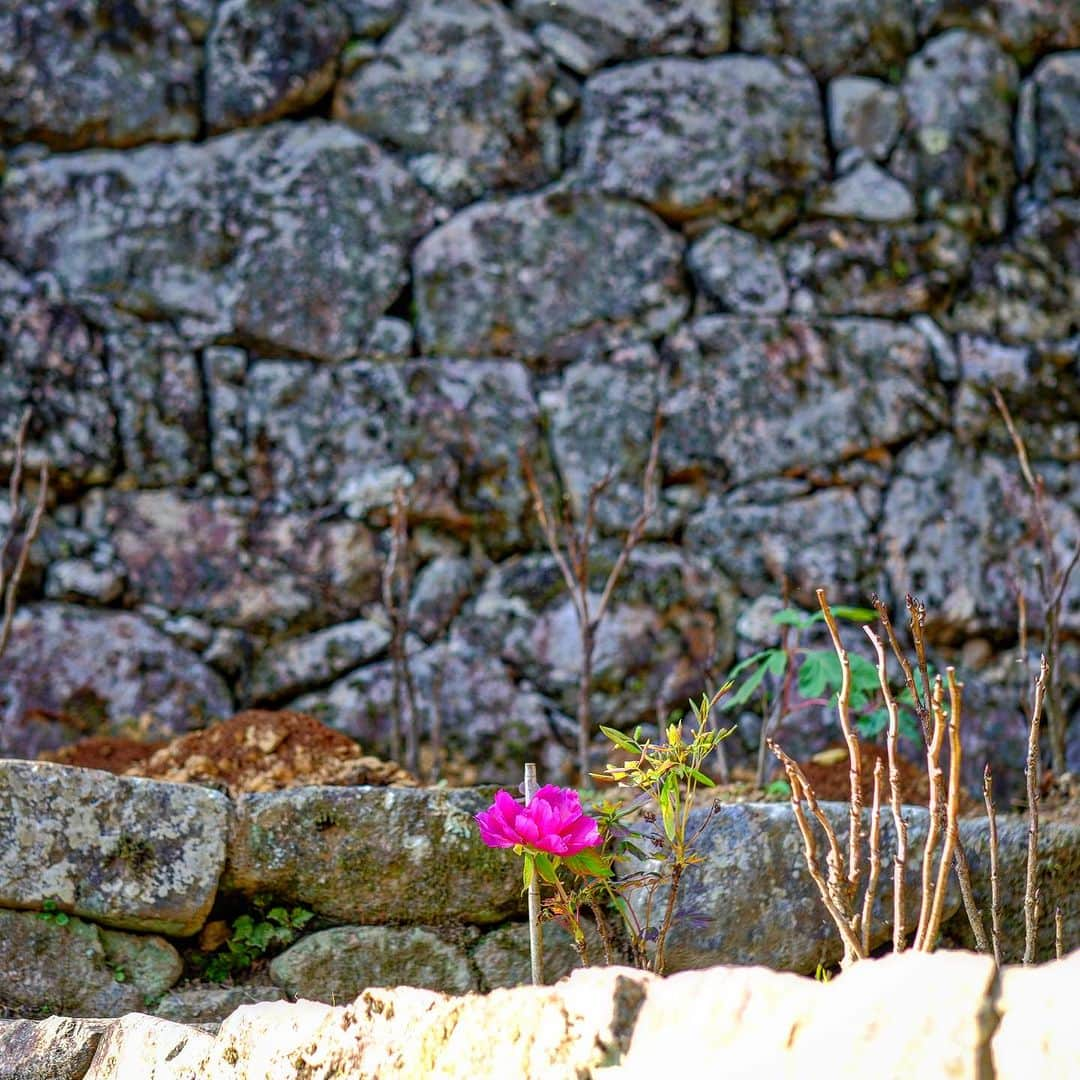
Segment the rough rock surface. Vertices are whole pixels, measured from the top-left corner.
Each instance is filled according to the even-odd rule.
[[[30,3],[6,2],[0,9],[0,40],[6,44],[0,55],[0,141],[35,140],[65,151],[86,146],[130,146],[145,142],[195,138],[199,127],[199,82],[202,71],[201,26],[189,17],[187,0],[141,0],[119,5],[90,0],[34,0]]]
[[[802,59],[817,75],[827,77],[838,74],[887,74],[913,51],[916,41],[915,12],[919,5],[900,0],[825,0],[810,7],[796,0],[734,0],[736,46],[742,52],[792,55]]]
[[[683,243],[646,210],[625,202],[559,191],[472,206],[426,237],[416,250],[413,262],[420,344],[426,355],[504,356],[570,358],[591,342],[640,325],[651,336],[667,331],[687,309],[678,266]]]
[[[439,794],[409,789],[311,788],[240,798],[230,836],[229,861],[221,887],[249,895],[270,893],[283,903],[300,904],[339,923],[373,924],[396,920],[421,925],[445,921],[494,922],[521,909],[520,865],[512,853],[483,846],[471,815],[489,805],[491,792],[467,789],[449,790]]]
[[[554,74],[534,39],[514,25],[506,10],[494,0],[418,0],[382,42],[376,55],[339,83],[334,104],[335,117],[368,134],[427,159],[418,175],[462,173],[456,184],[465,196],[512,184],[533,187],[551,178],[558,164],[558,134],[547,98]],[[432,185],[441,196],[445,182]]]
[[[341,359],[357,352],[376,318],[388,308],[404,284],[406,247],[430,222],[430,204],[403,169],[368,139],[341,126],[312,121],[227,134],[202,144],[144,148],[129,154],[55,156],[9,170],[0,198],[0,208],[8,222],[2,253],[26,270],[52,270],[70,290],[97,295],[144,317],[172,319],[195,332],[232,332],[277,348],[307,353],[322,359]]]
[[[705,860],[686,870],[665,951],[669,973],[705,967],[718,963],[759,964],[767,954],[770,968],[812,975],[819,962],[827,967],[839,960],[842,950],[840,939],[805,865],[803,844],[788,804],[735,804],[722,807],[703,833],[699,846]],[[918,895],[913,883],[918,880],[928,817],[926,810],[906,808],[909,833],[907,873],[912,884],[906,892],[905,921],[908,927],[918,922]],[[882,874],[872,914],[872,943],[881,945],[892,937],[892,877],[886,868]],[[896,838],[890,813],[881,811],[882,867],[891,867]],[[824,804],[841,842],[845,846],[847,808],[838,804]],[[946,900],[946,914],[955,912],[961,900],[953,882]],[[641,918],[648,893],[638,890],[631,900]],[[668,891],[662,886],[653,899],[653,911],[663,910]],[[690,832],[698,827],[692,816]]]
[[[4,977],[0,1000],[6,1008],[64,1016],[89,1017],[115,1016],[144,1008],[147,1000],[161,996],[180,976],[183,964],[178,953],[164,938],[103,930],[78,918],[68,918],[61,926],[51,917],[34,912],[0,910],[0,973]]]
[[[621,968],[578,972],[556,986],[495,991],[485,996],[449,997],[421,989],[367,990],[348,1006],[274,1003],[238,1009],[215,1035],[137,1014],[112,1022],[103,1032],[86,1080],[115,1080],[134,1075],[152,1075],[163,1080],[228,1071],[246,1077],[292,1074],[467,1077],[492,1080],[511,1075],[626,1077],[648,1075],[672,1064],[674,1047],[692,1046],[696,1060],[724,1060],[738,1074],[792,1075],[830,1054],[844,1074],[861,1075],[893,1062],[906,1076],[940,1072],[966,1080],[985,1075],[1011,1080],[1029,1075],[1033,1061],[1044,1075],[1067,1075],[1078,1050],[1074,1026],[1053,1023],[1068,1018],[1070,979],[1075,979],[1077,956],[1036,969],[1007,969],[998,980],[990,959],[959,953],[930,956],[912,953],[861,964],[825,985],[760,968],[720,968],[663,979]],[[39,1031],[31,1062],[41,1062],[60,1031]],[[908,1000],[905,1024],[892,1022],[898,995]],[[836,1035],[837,1015],[848,1018],[853,1031],[842,1041]]]
[[[42,909],[46,901],[53,901],[57,910],[95,920],[106,926],[184,936],[195,933],[204,922],[212,904],[225,859],[227,801],[222,795],[195,787],[117,777],[110,774],[43,763],[1,761],[0,766],[0,822],[7,840],[0,858],[0,907]],[[33,875],[25,871],[30,865],[39,868]]]
[[[459,994],[475,989],[477,980],[464,950],[453,945],[437,933],[422,927],[342,926],[308,935],[273,960],[270,966],[271,977],[293,997],[336,1004],[352,1000],[365,990],[374,987],[408,986]]]
[[[354,615],[379,596],[379,567],[371,533],[362,523],[300,514],[260,515],[254,500],[218,497],[186,499],[168,490],[120,493],[109,498],[106,518],[127,577],[129,594],[134,600],[242,628],[276,631],[311,628]]]
[[[72,605],[38,604],[17,612],[8,648],[0,662],[0,754],[32,758],[39,750],[56,746],[75,737],[120,725],[151,713],[158,728],[168,732],[186,730],[232,712],[231,697],[222,679],[189,651],[180,647],[136,615],[117,612],[98,612]]]
[[[771,230],[787,225],[795,215],[800,194],[824,172],[826,159],[820,103],[816,86],[804,68],[796,62],[741,56],[699,61],[676,59],[649,60],[617,67],[590,78],[583,95],[581,183],[588,188],[640,200],[664,216],[678,221],[709,214]]]
[[[303,0],[225,0],[219,5],[207,43],[205,116],[212,131],[270,121],[312,105],[333,86],[340,53],[348,38],[347,20],[337,3],[312,4]]]
[[[83,1080],[108,1021],[54,1016],[37,1022],[29,1020],[0,1021],[0,1071],[14,1080]]]
[[[514,10],[533,27],[538,39],[558,61],[582,76],[613,60],[630,59],[651,54],[692,54],[707,55],[726,51],[729,43],[730,5],[727,0],[681,0],[656,6],[645,0],[625,0],[617,5],[585,0],[515,0]]]

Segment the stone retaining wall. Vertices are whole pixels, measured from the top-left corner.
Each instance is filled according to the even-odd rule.
[[[631,725],[667,712],[774,637],[782,578],[803,605],[824,585],[834,600],[861,602],[875,589],[897,610],[910,589],[930,605],[934,644],[961,667],[969,692],[971,782],[992,754],[1000,781],[1024,755],[1014,656],[1018,587],[1039,622],[1024,486],[988,388],[1001,388],[1045,478],[1052,532],[1064,558],[1080,529],[1080,253],[1080,17],[1074,1],[722,0],[657,4],[592,0],[138,0],[125,4],[30,0],[0,7],[0,472],[23,408],[33,407],[29,463],[51,460],[55,497],[0,676],[0,753],[20,756],[136,721],[164,736],[255,703],[312,708],[377,752],[385,749],[390,677],[380,578],[388,552],[387,509],[395,485],[407,485],[418,570],[410,616],[418,687],[427,698],[440,686],[446,743],[486,779],[509,781],[527,753],[556,773],[568,761],[578,669],[571,608],[530,512],[517,451],[552,469],[578,506],[591,483],[614,470],[598,519],[597,588],[636,506],[653,409],[662,401],[661,501],[599,638],[594,716]],[[1069,710],[1077,706],[1080,575],[1065,596],[1063,670]],[[729,754],[752,756],[757,720],[747,713]],[[820,748],[819,718],[808,718],[805,745]]]
[[[114,1016],[138,1009],[185,1021],[220,1020],[241,1003],[292,996],[340,1004],[367,987],[409,985],[456,994],[529,982],[529,951],[518,858],[483,846],[471,815],[490,804],[491,789],[304,788],[231,800],[213,790],[40,763],[0,762],[0,1004],[18,1015]],[[700,969],[720,963],[761,964],[805,974],[839,959],[839,941],[805,869],[800,838],[787,804],[738,804],[723,807],[701,839],[702,863],[688,871],[669,944],[669,971]],[[303,935],[255,978],[231,989],[184,983],[180,951],[206,939],[209,923],[255,909],[257,896],[268,906],[301,907],[314,914]],[[1043,910],[1063,909],[1066,948],[1080,944],[1080,828],[1047,825],[1039,847]],[[1001,821],[1005,957],[1018,960],[1023,948],[1022,899],[1026,836],[1024,822],[1006,817]],[[963,828],[980,906],[989,904],[985,822],[967,821]],[[553,981],[578,965],[567,933],[546,925],[546,975]],[[874,910],[874,940],[888,942],[893,899],[884,880]],[[944,941],[969,943],[955,888],[948,897]],[[912,854],[925,834],[926,812],[908,808]],[[909,856],[909,923],[914,921],[919,858]],[[1045,918],[1039,955],[1053,955],[1053,933]],[[887,866],[893,841],[886,814],[882,855]],[[829,808],[842,833],[846,810]],[[594,938],[593,962],[602,959]]]

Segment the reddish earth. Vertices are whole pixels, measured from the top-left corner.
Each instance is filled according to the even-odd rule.
[[[125,738],[94,736],[40,756],[44,759],[75,766],[103,769],[119,774],[212,785],[234,797],[245,793],[264,792],[302,785],[336,785],[417,786],[417,780],[394,763],[364,755],[354,740],[305,714],[286,711],[248,710],[205,730],[185,734],[165,744],[148,744]]]

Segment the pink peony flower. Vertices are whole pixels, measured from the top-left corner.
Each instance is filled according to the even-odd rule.
[[[505,791],[499,791],[492,806],[487,810],[475,815],[484,843],[491,847],[506,848],[517,846],[568,858],[603,842],[596,821],[584,814],[577,791],[546,784],[537,791],[528,807],[524,807]]]

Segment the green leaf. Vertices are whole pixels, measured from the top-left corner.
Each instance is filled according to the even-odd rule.
[[[801,629],[807,628],[816,619],[808,613],[797,608],[786,608],[772,615],[771,621],[775,624],[791,626]]]
[[[551,858],[548,854],[541,852],[536,852],[534,855],[536,866],[536,870],[539,874],[542,880],[552,884],[557,882],[557,878],[556,867]]]
[[[839,687],[841,680],[841,668],[839,660],[834,652],[824,650],[806,651],[800,666],[797,683],[798,692],[804,698],[817,698],[823,695],[827,686]]]
[[[770,674],[779,677],[783,675],[786,669],[788,660],[788,654],[782,650],[775,650],[766,660],[764,665]]]
[[[849,654],[849,660],[851,672],[852,689],[868,694],[875,694],[880,688],[877,666],[858,654]]]
[[[698,770],[687,765],[685,774],[692,778],[698,783],[708,787],[716,787],[715,782]]]
[[[747,702],[762,683],[768,671],[769,658],[777,652],[783,653],[779,650],[767,650],[759,656],[766,658],[764,662],[755,670],[750,675],[733,695],[724,701],[723,709],[730,709]]]
[[[678,795],[678,783],[675,773],[668,773],[664,780],[660,793],[659,802],[664,830],[669,842],[674,842],[675,834],[675,812]]]
[[[600,731],[611,741],[621,749],[631,754],[636,755],[640,752],[640,748],[629,737],[613,728],[600,725]]]
[[[774,796],[790,796],[791,792],[790,784],[786,780],[778,779],[767,784],[764,789],[766,794]]]
[[[268,921],[277,923],[280,925],[287,925],[289,918],[288,911],[282,907],[273,907],[265,914]]]
[[[69,914],[62,912],[57,912],[53,918],[54,923],[59,926],[63,926],[68,924],[70,920]]]
[[[888,711],[883,707],[857,719],[856,724],[859,734],[867,738],[874,738],[888,727]]]
[[[524,859],[523,872],[523,893],[529,890],[535,874],[535,868],[532,854],[526,854]]]
[[[874,610],[860,607],[848,606],[842,606],[832,607],[833,614],[838,618],[853,622],[864,624],[875,621],[878,613]]]
[[[612,871],[608,861],[594,850],[587,849],[575,855],[567,857],[563,860],[565,865],[573,872],[580,875],[604,878],[612,876]]]
[[[724,682],[730,682],[739,674],[744,670],[763,659],[776,650],[772,649],[767,649],[758,652],[736,664],[727,674]]]

